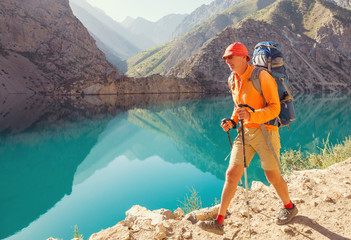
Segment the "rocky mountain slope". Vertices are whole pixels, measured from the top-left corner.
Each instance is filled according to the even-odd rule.
[[[250,213],[251,239],[280,239],[284,240],[325,239],[346,240],[351,238],[351,227],[349,223],[351,208],[351,193],[350,189],[351,179],[349,173],[351,169],[351,158],[343,162],[336,164],[324,170],[312,170],[296,172],[286,178],[292,198],[300,211],[290,224],[280,226],[275,224],[274,219],[282,205],[272,186],[266,186],[258,182],[254,183],[249,191],[250,207]],[[173,211],[162,209],[152,211],[140,206],[134,206],[126,212],[126,218],[112,227],[94,234],[88,239],[95,240],[122,239],[179,239],[212,240],[249,239],[247,213],[245,203],[244,190],[238,186],[238,190],[228,209],[229,213],[224,222],[224,234],[216,234],[202,230],[198,225],[198,221],[215,218],[218,206],[194,211],[184,216],[184,212],[180,209]]]
[[[167,43],[145,51],[127,60],[128,68],[127,75],[133,77],[147,76],[153,74],[158,74],[167,75],[173,67],[182,61],[197,53],[204,45],[206,41],[207,41],[223,30],[228,26],[233,25],[237,23],[250,14],[271,4],[274,0],[249,0],[231,7],[220,14],[214,16],[210,19],[178,38]]]
[[[214,0],[214,1],[207,5],[205,4],[199,7],[192,12],[192,13],[185,17],[183,21],[178,25],[173,34],[174,38],[178,37],[184,34],[193,28],[209,19],[213,16],[220,13],[228,8],[232,6],[234,6],[244,1],[245,0]]]
[[[0,60],[1,66],[0,85],[1,83],[0,94],[11,93],[36,93],[41,92],[50,93],[54,92],[68,94],[81,92],[87,87],[96,84],[107,86],[117,72],[106,60],[105,56],[96,46],[95,42],[86,29],[73,14],[69,6],[68,0],[59,1],[47,0],[49,1],[33,0],[24,1],[16,0],[5,0],[0,2]]]
[[[118,70],[108,63],[104,54],[97,48],[96,43],[82,23],[73,15],[67,0],[57,2],[52,0],[43,2],[40,0],[18,1],[5,0],[0,2],[0,83],[0,95],[5,95],[11,93],[70,95],[131,93],[182,92],[202,92],[201,86],[195,81],[190,81],[173,77],[162,77],[158,75],[140,79],[135,79],[123,77],[118,78]]]
[[[351,42],[351,11],[322,0],[280,0],[236,25],[228,27],[223,31],[208,41],[198,54],[192,56],[174,68],[171,75],[179,77],[199,80],[207,90],[225,90],[227,86],[227,78],[230,71],[221,58],[226,47],[232,42],[239,41],[247,45],[251,56],[256,42],[269,40],[281,44],[285,58],[287,69],[293,89],[300,91],[340,91],[350,89],[351,85],[351,54],[349,46]]]
[[[349,8],[351,7],[351,2],[348,0],[327,0],[330,2],[337,4],[337,5],[342,7]]]

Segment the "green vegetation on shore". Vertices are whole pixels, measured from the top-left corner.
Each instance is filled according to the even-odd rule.
[[[319,169],[323,169],[327,168],[332,165],[346,160],[351,157],[351,136],[345,138],[344,142],[332,146],[329,142],[329,134],[327,140],[323,141],[323,148],[320,148],[320,153],[302,153],[300,149],[298,150],[285,150],[281,155],[281,160],[283,175],[287,175],[292,173],[294,171],[302,170]],[[190,198],[187,194],[183,202],[178,200],[182,205],[181,207],[186,214],[195,210],[201,209],[202,207],[201,198],[197,191],[193,188],[188,190],[191,192]],[[220,203],[215,199],[215,205]]]
[[[323,142],[324,147],[320,149],[320,153],[311,153],[303,154],[300,149],[298,150],[287,150],[281,154],[281,161],[283,172],[283,174],[289,174],[294,171],[297,170],[320,169],[324,169],[336,163],[341,162],[351,157],[351,136],[345,138],[344,142],[332,146],[329,142],[329,135],[327,140]]]

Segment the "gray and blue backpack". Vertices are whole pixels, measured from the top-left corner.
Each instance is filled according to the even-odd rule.
[[[281,111],[278,117],[270,121],[266,124],[274,125],[279,127],[288,126],[292,121],[296,119],[295,108],[294,103],[294,99],[291,93],[289,81],[284,64],[283,56],[280,45],[276,43],[270,42],[259,42],[254,49],[252,60],[253,64],[256,68],[253,72],[250,80],[252,81],[254,86],[257,90],[263,97],[259,79],[259,75],[260,71],[265,70],[269,72],[275,80],[277,84],[278,88],[278,92],[281,105]]]

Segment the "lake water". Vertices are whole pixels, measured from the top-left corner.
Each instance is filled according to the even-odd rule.
[[[126,217],[124,213],[134,205],[138,204],[152,210],[163,208],[175,210],[192,187],[199,193],[204,207],[212,206],[216,199],[220,199],[224,176],[228,161],[224,161],[230,150],[227,134],[219,127],[221,118],[230,117],[233,105],[230,95],[197,99],[173,101],[158,104],[115,109],[109,109],[108,114],[85,114],[83,109],[79,114],[66,101],[63,105],[51,104],[41,105],[39,100],[33,101],[34,107],[11,104],[0,111],[0,184],[1,188],[0,205],[0,239],[13,240],[39,240],[51,237],[67,240],[73,237],[74,226],[78,224],[79,232],[87,239],[91,234],[112,226]],[[301,94],[296,97],[296,108],[298,119],[291,124],[291,130],[281,129],[282,149],[300,149],[305,152],[316,152],[330,133],[329,141],[333,144],[340,142],[351,133],[351,94]],[[268,184],[260,167],[259,159],[255,157],[248,171],[249,182],[258,181]],[[45,112],[38,118],[28,112],[39,112],[38,108]],[[237,133],[231,130],[231,137],[233,141]],[[64,107],[65,111],[56,110],[60,107]]]

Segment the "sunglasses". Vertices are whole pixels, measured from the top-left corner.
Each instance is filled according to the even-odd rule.
[[[233,58],[233,55],[228,56],[224,57],[223,58],[225,62],[227,59],[230,60]]]

